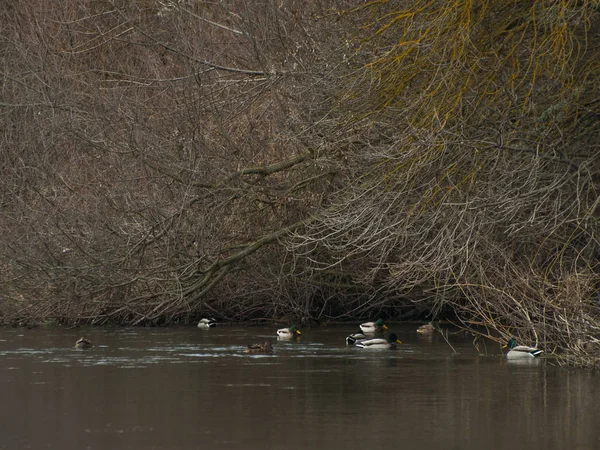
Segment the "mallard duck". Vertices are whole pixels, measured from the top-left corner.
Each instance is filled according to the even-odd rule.
[[[246,351],[246,352],[252,354],[269,354],[273,353],[273,349],[272,345],[270,341],[266,341],[262,344],[257,344],[259,343],[248,345]]]
[[[88,349],[92,347],[93,346],[90,340],[80,337],[80,339],[76,341],[75,348],[80,349]]]
[[[432,324],[431,322],[429,323],[418,327],[416,331],[419,333],[426,334],[431,334],[435,332],[435,328]]]
[[[358,341],[367,339],[367,336],[361,332],[356,332],[358,333],[353,333],[346,337],[346,344],[349,345],[353,345],[357,343]]]
[[[294,325],[292,325],[288,328],[277,329],[277,335],[278,339],[290,339],[297,336],[302,334],[301,331]]]
[[[518,345],[516,339],[512,338],[507,342],[509,343],[503,347],[509,347],[509,351],[506,355],[507,359],[529,359],[537,357],[541,355],[543,351],[534,347],[531,347],[523,345]]]
[[[363,333],[369,333],[382,332],[386,329],[388,328],[382,319],[378,319],[377,321],[373,322],[367,322],[360,325],[360,328]]]
[[[395,334],[391,333],[387,339],[381,338],[368,339],[356,342],[356,346],[360,348],[371,349],[396,349],[396,344],[400,344],[401,342]]]
[[[197,326],[198,328],[205,329],[209,329],[213,327],[216,327],[217,323],[215,319],[213,318],[204,318],[199,321],[199,322]]]

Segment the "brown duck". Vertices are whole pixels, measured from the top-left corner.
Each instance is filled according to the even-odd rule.
[[[272,345],[270,341],[266,341],[262,344],[256,343],[257,344],[252,344],[247,346],[246,352],[252,354],[269,354],[273,353],[273,349]]]
[[[80,349],[88,349],[94,346],[92,344],[89,340],[82,337],[80,339],[76,341],[75,348]]]

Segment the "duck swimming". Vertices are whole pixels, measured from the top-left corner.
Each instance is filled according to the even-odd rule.
[[[432,324],[431,321],[430,323],[423,325],[417,328],[417,333],[428,334],[434,333],[435,332],[435,328]]]
[[[270,341],[266,341],[262,344],[252,344],[247,346],[246,352],[252,354],[271,354],[273,353],[273,349],[272,345]]]
[[[213,318],[204,318],[199,321],[199,322],[197,326],[198,328],[203,329],[209,329],[217,326],[217,321]]]
[[[92,344],[89,340],[82,337],[80,339],[76,341],[75,348],[80,349],[88,349],[94,346]]]
[[[356,346],[360,348],[369,349],[396,349],[396,344],[400,344],[401,342],[395,334],[391,333],[387,339],[381,338],[368,339],[357,342]]]
[[[540,356],[544,351],[536,348],[537,347],[533,347],[522,345],[518,345],[516,339],[512,338],[507,342],[509,343],[503,347],[509,347],[509,351],[506,355],[507,359],[531,359]]]
[[[302,334],[300,330],[294,325],[292,325],[288,328],[277,329],[277,335],[278,339],[290,339],[297,336]]]
[[[359,341],[367,339],[367,336],[361,332],[356,332],[358,333],[353,333],[346,337],[346,344],[349,345],[353,345],[357,343]]]
[[[359,326],[362,332],[364,333],[368,333],[383,332],[384,330],[388,328],[385,324],[383,320],[384,319],[378,319],[377,321],[373,322],[369,322],[363,323]]]

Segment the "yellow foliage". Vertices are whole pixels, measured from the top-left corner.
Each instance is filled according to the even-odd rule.
[[[503,0],[460,0],[446,1],[416,0],[401,8],[389,2],[373,2],[363,6],[377,19],[369,22],[365,44],[376,50],[377,55],[363,67],[368,77],[377,79],[371,86],[368,105],[371,111],[384,111],[388,108],[403,108],[409,116],[408,120],[413,126],[441,130],[453,123],[452,118],[462,116],[475,107],[517,101],[521,112],[529,111],[535,103],[546,100],[538,97],[537,90],[543,91],[548,84],[553,83],[560,87],[557,94],[563,95],[571,89],[576,78],[577,62],[587,50],[587,38],[592,16],[599,5],[598,1],[583,2],[572,0],[507,1]],[[415,102],[416,92],[421,97]]]

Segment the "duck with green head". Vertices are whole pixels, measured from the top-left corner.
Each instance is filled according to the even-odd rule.
[[[300,330],[294,325],[292,325],[288,328],[277,329],[277,335],[278,339],[291,339],[298,336],[302,334]]]
[[[508,347],[510,349],[506,355],[507,359],[530,359],[538,357],[543,353],[543,351],[534,347],[527,346],[523,345],[519,345],[515,338],[511,338],[508,342],[504,347]]]
[[[396,345],[401,343],[396,334],[392,333],[386,339],[382,338],[366,339],[367,340],[358,341],[356,345],[358,348],[369,349],[394,349],[398,346]]]
[[[382,332],[386,329],[388,328],[385,324],[383,320],[384,319],[378,319],[377,321],[373,322],[368,322],[360,324],[360,328],[363,333],[368,333],[372,334],[378,332]]]

